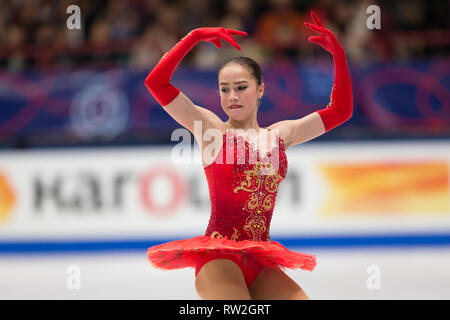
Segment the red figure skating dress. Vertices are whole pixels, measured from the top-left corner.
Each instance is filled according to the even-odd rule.
[[[211,214],[208,226],[204,235],[188,239],[178,240],[154,246],[148,249],[147,256],[154,267],[165,269],[175,269],[189,267],[195,268],[195,275],[207,261],[219,258],[226,258],[236,262],[243,272],[246,283],[249,287],[263,268],[268,271],[272,268],[313,270],[316,264],[315,256],[291,251],[279,243],[270,239],[269,229],[279,185],[286,176],[288,164],[283,140],[278,136],[278,145],[265,155],[261,156],[260,151],[233,130],[227,130],[223,135],[222,146],[214,162],[204,167],[209,189],[211,204]]]

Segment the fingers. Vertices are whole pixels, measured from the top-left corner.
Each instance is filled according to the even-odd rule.
[[[306,22],[303,24],[310,29],[314,31],[322,32],[320,31],[322,31],[320,26],[314,25],[310,23]]]
[[[222,38],[226,41],[228,42],[238,50],[241,50],[241,48],[237,43],[229,34],[225,32],[226,33],[221,34]]]
[[[313,10],[312,12],[311,10],[311,16],[313,20],[316,24],[317,25],[321,27],[324,27],[322,23]]]
[[[325,43],[324,39],[320,36],[310,36],[309,38],[308,36],[308,41],[314,43],[318,44],[324,47],[325,47]]]
[[[236,30],[230,29],[224,29],[226,30],[228,34],[233,35],[238,35],[243,36],[248,35],[248,33],[243,31]]]
[[[305,22],[304,25],[310,29],[314,31],[316,31],[324,35],[327,35],[328,33],[326,28],[315,25],[314,25],[310,23]]]
[[[223,47],[222,46],[221,39],[225,40],[226,41],[233,46],[238,50],[241,50],[241,48],[233,38],[232,35],[236,35],[241,36],[247,35],[247,32],[237,30],[221,28],[216,28],[215,35],[219,37],[214,39],[206,40],[211,42],[219,48]]]
[[[218,47],[216,48],[221,48],[222,46],[220,38],[215,39],[210,41]]]

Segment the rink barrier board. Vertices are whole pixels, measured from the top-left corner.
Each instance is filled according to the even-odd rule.
[[[291,249],[298,248],[322,248],[337,249],[347,247],[362,247],[366,248],[377,247],[405,247],[428,246],[445,246],[450,245],[450,232],[445,234],[399,234],[360,236],[337,236],[297,238],[293,237],[281,237],[272,239]],[[145,252],[147,248],[153,246],[170,241],[179,240],[174,238],[169,238],[165,239],[155,239],[113,240],[103,239],[77,241],[45,240],[27,241],[4,241],[0,242],[0,254],[64,253],[85,252],[124,251],[141,251]]]

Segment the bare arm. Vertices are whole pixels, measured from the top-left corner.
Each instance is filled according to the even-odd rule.
[[[180,92],[177,97],[164,107],[166,111],[174,120],[194,134],[194,121],[201,121],[203,131],[209,128],[218,128],[223,122],[216,114],[209,110],[205,108],[196,105],[186,96],[181,92]],[[196,137],[197,139],[200,137]]]
[[[194,121],[202,121],[202,127],[207,127],[210,125],[215,125],[220,119],[212,112],[204,108],[194,105],[191,100],[184,95],[179,89],[173,86],[170,82],[172,75],[184,56],[188,53],[193,46],[200,41],[208,41],[214,43],[219,49],[221,46],[221,39],[227,41],[240,51],[240,47],[232,37],[232,35],[244,35],[248,34],[245,32],[218,27],[216,28],[197,28],[190,32],[162,57],[158,63],[146,78],[145,83],[146,87],[162,107],[180,124],[192,132],[194,131]]]
[[[270,127],[278,129],[281,137],[285,142],[286,147],[302,143],[317,137],[331,130],[350,119],[353,113],[352,90],[351,83],[344,50],[330,30],[326,29],[314,13],[315,12],[311,12],[312,17],[316,24],[305,23],[306,26],[312,30],[319,32],[322,36],[309,37],[309,41],[320,45],[325,49],[332,54],[334,62],[334,82],[330,98],[330,103],[324,108],[308,115],[300,119],[282,121]]]
[[[283,139],[286,149],[291,146],[303,143],[315,138],[321,135],[326,132],[323,122],[320,116],[317,112],[313,112],[305,117],[293,120],[286,120],[278,122],[268,127],[271,129],[278,130],[279,135]]]

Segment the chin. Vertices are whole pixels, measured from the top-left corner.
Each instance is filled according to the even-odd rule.
[[[247,119],[247,117],[245,116],[240,116],[230,115],[229,118],[236,121],[242,121]]]

